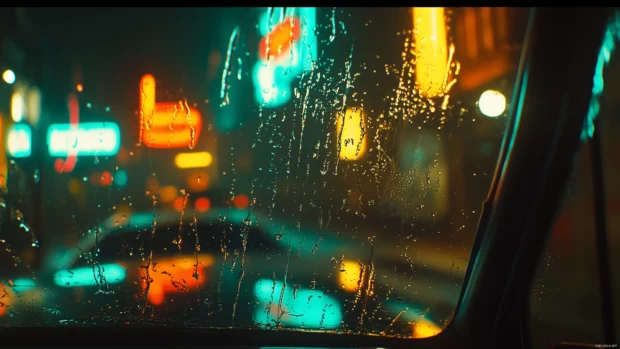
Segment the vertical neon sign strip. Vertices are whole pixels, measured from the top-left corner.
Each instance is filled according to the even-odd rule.
[[[77,146],[72,146],[69,150],[66,155],[66,159],[64,161],[60,158],[56,160],[54,164],[56,171],[60,173],[67,172],[71,172],[75,167],[77,159],[78,151]],[[79,102],[75,94],[71,93],[68,97],[67,107],[69,112],[70,128],[73,130],[77,129],[79,125]],[[49,141],[49,130],[48,132],[48,143]],[[51,151],[50,150],[50,154],[53,155]]]
[[[441,94],[444,88],[444,84],[448,70],[448,59],[447,38],[445,20],[444,8],[439,7],[435,8],[429,7],[415,7],[413,10],[414,34],[416,55],[416,81],[423,96],[431,97],[435,97]]]
[[[284,8],[274,8],[273,11],[266,10],[259,20],[259,30],[262,38],[259,44],[259,60],[256,64],[253,71],[253,79],[255,87],[255,97],[258,103],[267,107],[277,107],[286,103],[290,98],[292,89],[291,85],[296,77],[303,72],[311,69],[313,62],[317,57],[317,40],[314,31],[316,27],[316,8],[293,8],[287,8],[284,14]],[[270,24],[269,12],[280,13],[279,19],[275,24],[272,16]]]

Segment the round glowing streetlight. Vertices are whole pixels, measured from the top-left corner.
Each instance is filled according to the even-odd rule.
[[[16,78],[15,74],[12,70],[8,69],[3,72],[2,77],[5,82],[9,84],[13,84],[15,82]]]
[[[478,102],[478,106],[482,114],[488,117],[496,117],[502,114],[506,109],[506,97],[500,92],[493,90],[487,90],[481,94]]]

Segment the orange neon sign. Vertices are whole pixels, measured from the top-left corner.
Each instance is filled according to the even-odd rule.
[[[299,18],[290,16],[285,19],[285,20],[274,27],[271,32],[260,40],[259,45],[259,58],[263,60],[268,60],[274,58],[278,58],[289,53],[292,43],[299,40],[301,33],[301,27]]]
[[[199,138],[202,125],[202,117],[200,112],[195,108],[189,106],[187,101],[171,102],[156,102],[156,85],[155,78],[150,74],[146,74],[141,78],[140,85],[140,139],[147,147],[154,148],[180,148],[185,147],[194,148]]]
[[[164,302],[166,294],[173,293],[183,293],[195,290],[206,281],[205,274],[205,270],[213,264],[213,257],[205,254],[200,254],[198,257],[198,266],[195,257],[189,257],[183,256],[162,260],[157,260],[155,264],[149,269],[148,274],[150,281],[147,298],[148,302],[154,305],[159,305]],[[140,273],[141,287],[143,295],[146,291],[147,285],[146,271],[144,267],[140,267]]]

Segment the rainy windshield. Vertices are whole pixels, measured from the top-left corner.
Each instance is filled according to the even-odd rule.
[[[0,118],[3,141],[0,157],[0,323],[4,326],[49,326],[168,325],[363,334],[418,338],[436,335],[449,324],[458,302],[481,207],[493,176],[507,120],[527,14],[525,9],[503,8],[272,8],[4,9],[1,64]]]

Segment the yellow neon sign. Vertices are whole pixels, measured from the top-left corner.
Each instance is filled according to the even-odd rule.
[[[208,167],[212,162],[213,158],[211,153],[205,151],[205,152],[182,153],[176,154],[174,161],[176,166],[181,169],[196,168]]]
[[[365,155],[367,144],[367,139],[366,116],[360,108],[348,108],[343,118],[342,116],[338,116],[336,134],[339,141],[339,158],[342,160],[347,160],[351,161],[360,159]]]
[[[416,80],[422,96],[433,97],[440,95],[443,91],[448,69],[448,59],[447,38],[445,20],[444,8],[440,7],[414,7],[413,12],[414,31],[416,66]]]

